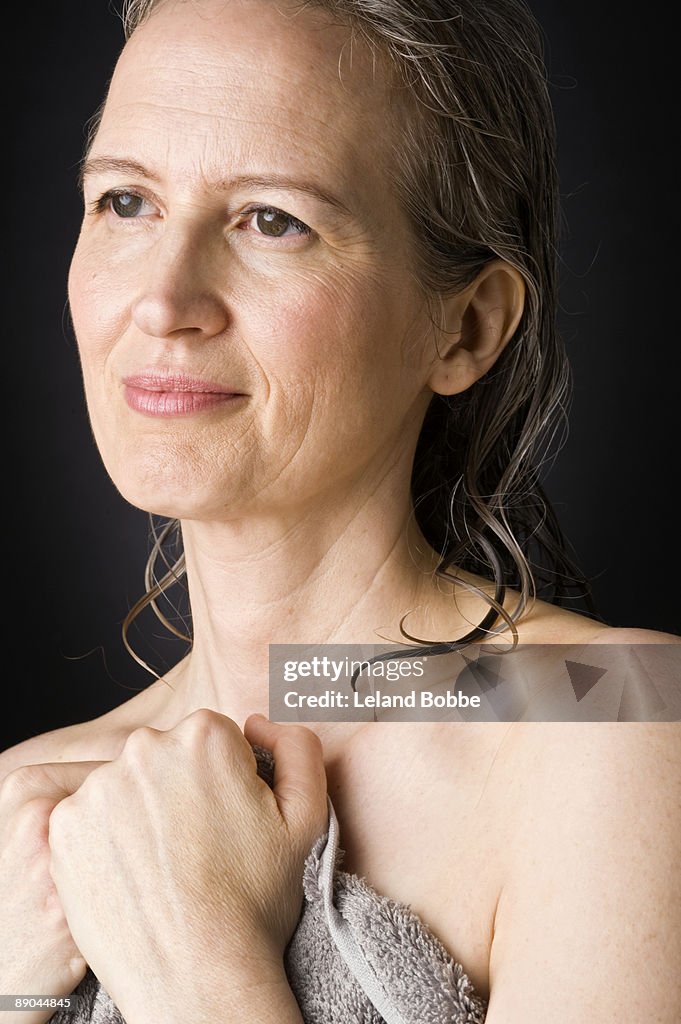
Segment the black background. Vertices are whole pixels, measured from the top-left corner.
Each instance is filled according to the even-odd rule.
[[[620,5],[536,0],[532,5],[547,36],[547,59],[558,126],[561,190],[567,230],[563,242],[561,326],[568,346],[575,382],[568,439],[545,484],[584,571],[591,577],[601,616],[612,626],[638,626],[681,634],[681,603],[678,596],[678,511],[672,507],[672,491],[679,474],[679,343],[675,242],[677,168],[671,156],[676,76],[676,36],[655,11],[627,19]],[[3,207],[9,222],[5,349],[7,565],[5,593],[10,603],[5,644],[7,674],[0,745],[96,715],[122,702],[152,679],[128,657],[120,639],[120,622],[141,589],[148,542],[148,518],[119,497],[101,465],[88,427],[76,350],[66,316],[66,277],[82,214],[75,176],[85,137],[84,126],[102,98],[123,39],[120,23],[104,0],[28,7],[15,20],[19,67],[11,82],[11,116],[5,127],[11,186]],[[159,639],[162,630],[150,616],[132,638],[160,669],[171,664],[185,648]]]

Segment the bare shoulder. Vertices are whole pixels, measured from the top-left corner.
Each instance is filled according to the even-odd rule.
[[[613,627],[583,614],[535,598],[530,603],[517,624],[519,642],[526,644],[681,644],[681,636],[649,629],[625,627]],[[457,574],[490,597],[495,595],[495,583],[480,576],[459,570]],[[477,620],[490,609],[479,598],[477,604],[471,601],[465,608],[471,620]],[[519,591],[507,587],[504,603],[506,610],[511,614],[520,598]]]
[[[109,760],[115,758],[120,752],[127,736],[135,728],[145,723],[145,717],[142,712],[146,704],[140,701],[141,693],[130,700],[94,719],[57,728],[22,741],[0,753],[0,781],[14,769],[31,764],[56,763],[70,761],[97,760]]]
[[[536,600],[530,611],[519,623],[519,637],[522,642],[529,643],[580,644],[666,644],[681,645],[681,637],[670,633],[650,629],[627,627],[612,627],[581,614]]]
[[[681,910],[681,890],[674,883],[681,860],[681,741],[678,723],[587,723],[518,723],[504,762],[512,780],[508,810],[515,826],[507,833],[503,884],[497,906],[490,962],[491,992],[489,1024],[519,1020],[569,1022],[579,1019],[610,1021],[655,1019],[665,1023],[678,1019],[679,996],[674,994],[681,944],[678,921]]]
[[[83,723],[55,729],[20,742],[0,752],[0,781],[17,768],[32,764],[78,760],[95,759],[100,758],[78,756],[78,750],[87,732],[86,726],[91,723]]]
[[[619,627],[604,627],[594,635],[590,642],[606,644],[662,644],[681,645],[681,636],[661,631],[639,628]]]

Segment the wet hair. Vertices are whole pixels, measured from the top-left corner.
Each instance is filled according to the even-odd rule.
[[[412,512],[425,538],[440,558],[436,574],[480,595],[490,606],[489,614],[462,639],[438,642],[413,637],[400,626],[401,635],[418,646],[419,655],[455,650],[509,629],[517,643],[516,624],[537,596],[562,607],[582,598],[591,617],[598,618],[589,582],[575,564],[539,474],[559,428],[565,430],[573,379],[557,324],[560,212],[554,119],[544,61],[542,28],[522,0],[307,0],[294,8],[323,10],[368,44],[388,68],[399,102],[385,114],[396,139],[389,179],[408,216],[413,235],[414,270],[434,322],[441,299],[468,286],[490,261],[503,258],[521,274],[526,288],[524,311],[516,331],[491,369],[464,392],[450,396],[434,394],[425,416],[414,458],[411,484]],[[156,601],[185,574],[179,521],[170,520],[156,533],[146,572],[146,592],[127,615],[122,631],[128,651],[141,662],[127,641],[128,626],[150,604],[169,630],[191,642],[190,631],[179,630],[162,612]],[[126,39],[166,0],[125,0],[122,13]],[[458,568],[494,581],[494,599],[457,574]],[[507,586],[519,591],[516,607],[509,612],[502,607]],[[94,115],[89,142],[94,138],[100,117]]]

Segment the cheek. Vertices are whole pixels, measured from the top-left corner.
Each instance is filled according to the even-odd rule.
[[[352,388],[356,394],[375,385],[376,378],[399,377],[403,369],[398,327],[392,312],[394,307],[384,299],[391,294],[389,282],[378,283],[346,272],[335,277],[327,273],[288,284],[278,297],[272,292],[267,305],[259,302],[253,316],[254,330],[250,332],[270,381],[288,387],[307,384],[338,394]],[[317,402],[325,396],[316,393]]]
[[[86,242],[81,235],[73,255],[68,275],[68,293],[70,309],[84,373],[87,377],[90,366],[101,362],[112,348],[127,314],[128,283],[121,276],[119,272],[112,272],[106,258],[98,251],[96,246]]]
[[[270,302],[251,311],[249,343],[266,376],[270,392],[263,410],[263,441],[277,450],[277,460],[293,463],[305,477],[330,469],[339,476],[372,456],[401,434],[418,389],[418,374],[405,358],[405,327],[413,313],[410,297],[391,280],[377,280],[366,274],[349,275],[318,275],[313,281],[308,274],[293,287],[270,293]]]

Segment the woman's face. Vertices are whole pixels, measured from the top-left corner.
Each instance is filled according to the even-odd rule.
[[[265,0],[167,1],[128,42],[118,63],[84,174],[85,217],[69,275],[69,293],[93,431],[110,475],[127,500],[147,510],[188,519],[231,518],[247,511],[284,510],[383,473],[414,443],[431,394],[426,383],[434,351],[427,313],[410,267],[411,249],[407,220],[389,188],[388,171],[392,158],[388,81],[366,45],[314,9],[300,12]]]

